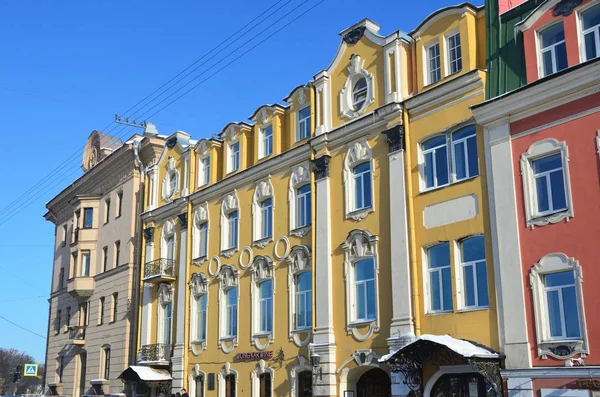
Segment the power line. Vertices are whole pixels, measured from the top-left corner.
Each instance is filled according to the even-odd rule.
[[[163,88],[190,68],[206,57],[258,19],[267,11],[273,8],[283,0],[278,0],[264,11],[241,28],[228,37],[180,72],[168,81],[159,87],[140,101],[121,114],[121,117],[145,101],[150,97]],[[67,163],[71,163],[82,153],[79,153],[85,149],[85,145],[84,145],[60,164],[32,187],[10,203],[0,211],[0,215],[6,212],[16,203],[27,196],[40,186],[46,184],[55,180],[55,179],[48,180],[47,178],[58,171]],[[258,23],[255,27],[261,24],[274,14],[274,12],[267,16],[264,20]],[[105,130],[113,124],[115,120],[113,120],[102,129],[101,132]],[[117,126],[113,127],[110,132],[114,131]],[[274,11],[277,12],[281,7]],[[119,131],[123,132],[124,128]]]
[[[0,269],[4,270],[5,272],[13,277],[18,280],[32,287],[37,289],[41,289],[40,287],[32,284],[26,280],[23,279],[11,272],[2,266],[0,266]]]
[[[22,326],[0,315],[0,319],[2,319],[15,326],[32,334],[44,339],[44,340],[48,339],[46,337],[41,335]]]

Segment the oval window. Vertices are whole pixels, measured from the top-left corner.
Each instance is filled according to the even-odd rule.
[[[367,97],[367,82],[364,77],[360,77],[354,84],[352,93],[353,97],[353,107],[355,111],[360,110],[364,105],[366,101]]]

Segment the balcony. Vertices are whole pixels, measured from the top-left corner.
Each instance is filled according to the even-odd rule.
[[[95,287],[95,282],[93,277],[76,277],[69,280],[68,281],[67,289],[69,293],[73,297],[78,300],[85,300],[89,298],[93,294]]]
[[[95,243],[98,239],[98,228],[75,228],[73,231],[73,236],[71,243],[71,247],[79,243]]]
[[[85,326],[70,326],[69,329],[69,342],[74,345],[84,345],[85,343]]]
[[[153,283],[170,282],[175,281],[175,261],[171,259],[163,258],[148,262],[145,265],[143,282]]]
[[[149,345],[143,345],[138,352],[138,356],[137,360],[138,364],[154,364],[169,365],[171,359],[172,353],[172,346],[169,344],[153,344]]]

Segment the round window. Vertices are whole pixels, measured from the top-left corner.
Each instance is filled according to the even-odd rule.
[[[353,105],[354,110],[357,111],[361,109],[364,105],[366,101],[367,97],[367,90],[368,88],[366,79],[364,77],[360,77],[354,84],[352,93]]]

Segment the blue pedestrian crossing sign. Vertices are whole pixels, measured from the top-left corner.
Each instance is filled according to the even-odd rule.
[[[38,365],[36,364],[25,364],[24,367],[24,376],[37,376],[38,369]]]

